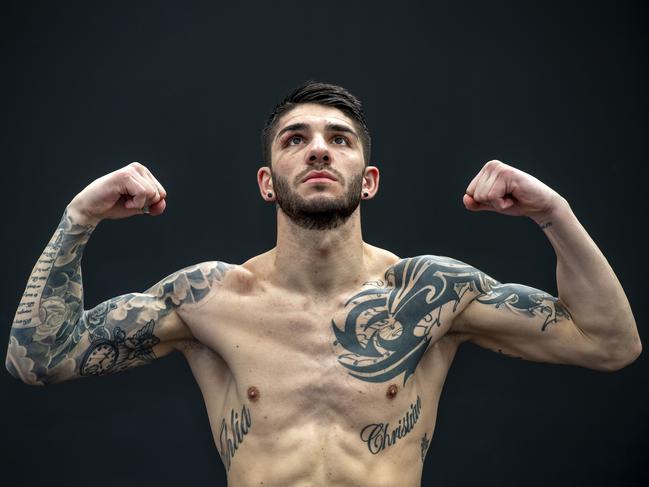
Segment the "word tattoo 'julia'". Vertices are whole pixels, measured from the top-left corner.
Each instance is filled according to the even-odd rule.
[[[230,469],[232,458],[252,426],[252,416],[249,408],[244,404],[242,408],[240,417],[238,412],[231,410],[230,417],[230,426],[229,430],[225,418],[222,419],[219,436],[219,450],[224,464],[227,471]]]
[[[412,431],[420,415],[421,409],[421,401],[418,395],[416,402],[410,405],[409,411],[398,421],[398,425],[390,431],[390,427],[389,423],[380,423],[370,424],[364,427],[360,434],[361,439],[367,444],[369,451],[373,454],[377,454],[386,448],[391,446]]]
[[[332,322],[336,340],[335,345],[339,345],[347,352],[338,356],[339,363],[349,370],[353,377],[370,382],[386,382],[404,373],[404,384],[414,372],[432,337],[431,330],[442,325],[441,318],[442,307],[450,302],[454,312],[467,292],[467,299],[475,299],[480,303],[506,309],[527,316],[544,316],[542,331],[562,319],[571,319],[568,311],[554,297],[540,290],[517,284],[502,284],[471,266],[450,258],[431,256],[419,256],[401,260],[386,272],[384,281],[366,283],[369,288],[351,297],[346,304],[347,311],[344,323]]]

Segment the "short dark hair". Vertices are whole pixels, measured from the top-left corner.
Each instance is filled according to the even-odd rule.
[[[352,119],[356,126],[362,145],[365,165],[369,165],[371,146],[371,139],[360,100],[344,88],[336,85],[309,80],[291,91],[281,102],[276,105],[268,118],[262,131],[262,148],[264,160],[267,165],[271,166],[271,153],[272,141],[274,137],[279,119],[286,113],[300,104],[312,103],[336,108]]]

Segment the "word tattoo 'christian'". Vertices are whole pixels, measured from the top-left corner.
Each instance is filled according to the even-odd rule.
[[[242,442],[244,438],[248,433],[252,424],[252,419],[250,409],[244,404],[241,411],[241,416],[233,410],[231,410],[230,419],[230,431],[227,426],[225,417],[222,419],[219,436],[219,450],[227,472],[230,469],[232,458]]]
[[[397,440],[402,438],[408,434],[414,427],[420,415],[421,409],[421,401],[418,395],[416,402],[410,405],[410,409],[398,423],[398,425],[390,432],[390,428],[389,423],[380,423],[370,424],[364,427],[360,434],[361,439],[367,444],[369,451],[373,454],[377,454],[384,449],[395,444]]]

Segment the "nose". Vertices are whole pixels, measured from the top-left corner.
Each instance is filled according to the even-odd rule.
[[[312,141],[311,146],[308,152],[308,162],[312,164],[320,162],[329,163],[330,161],[330,157],[327,145],[324,139],[320,136],[316,136]]]

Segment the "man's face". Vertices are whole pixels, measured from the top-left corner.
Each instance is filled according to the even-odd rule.
[[[282,116],[278,123],[271,149],[272,160],[271,173],[277,203],[284,213],[295,223],[304,228],[324,230],[334,228],[345,222],[359,205],[365,166],[361,141],[352,120],[338,109],[315,104],[301,104]]]

